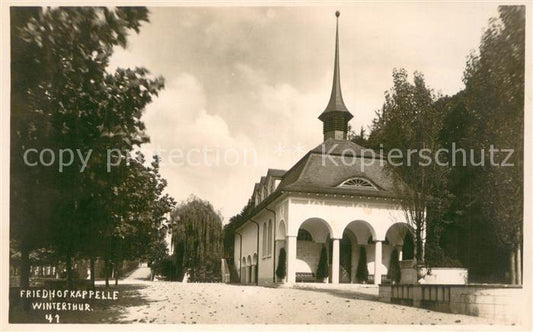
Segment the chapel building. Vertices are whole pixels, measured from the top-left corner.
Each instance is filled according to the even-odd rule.
[[[385,170],[386,161],[379,155],[369,155],[364,148],[347,139],[348,123],[353,116],[347,108],[342,97],[340,80],[338,12],[337,13],[334,70],[331,97],[325,109],[318,118],[323,124],[323,142],[308,152],[291,168],[286,171],[271,169],[255,185],[251,198],[252,210],[235,230],[234,253],[234,263],[241,283],[261,284],[307,282],[324,282],[316,278],[321,256],[326,252],[327,277],[325,281],[331,283],[370,283],[379,284],[387,280],[387,274],[394,251],[400,262],[413,259],[413,245],[412,229],[408,224],[390,175]],[[285,261],[285,275],[282,279],[276,276],[276,268]],[[369,276],[362,281],[358,276],[357,270],[365,266]],[[280,261],[280,253],[283,249],[286,257]],[[372,164],[366,158],[374,158]]]

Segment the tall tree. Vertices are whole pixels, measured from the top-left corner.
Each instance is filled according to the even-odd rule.
[[[104,206],[110,193],[121,178],[106,170],[106,149],[120,149],[121,157],[134,146],[148,141],[141,116],[145,107],[163,86],[162,78],[152,79],[144,68],[118,69],[113,74],[106,71],[115,46],[125,46],[129,30],[139,31],[142,22],[148,22],[148,11],[144,8],[61,7],[56,8],[12,8],[13,25],[12,34],[12,77],[11,157],[12,237],[19,240],[23,261],[27,261],[27,253],[32,247],[50,243],[66,258],[68,283],[72,284],[71,261],[77,252],[94,248],[100,232],[105,231],[113,220],[113,216],[100,214],[105,210],[86,208]],[[45,148],[57,152],[62,149],[78,150],[86,156],[92,150],[88,165],[84,165],[78,158],[74,158],[69,166],[58,172],[58,168],[28,165],[23,158],[30,147],[41,151]],[[23,285],[27,283],[27,265],[23,270]],[[28,211],[44,211],[41,216]],[[87,242],[79,240],[85,232]]]
[[[402,206],[408,223],[413,227],[415,235],[415,257],[418,263],[423,262],[423,246],[426,229],[429,220],[427,211],[433,206],[439,206],[444,203],[438,198],[447,196],[442,192],[449,168],[432,162],[433,155],[440,147],[439,134],[443,124],[444,112],[434,104],[437,98],[433,91],[426,86],[423,75],[415,71],[413,84],[409,82],[407,72],[403,69],[393,71],[393,88],[385,94],[385,102],[377,117],[374,121],[369,140],[370,146],[376,149],[381,149],[390,154],[398,155],[402,159],[395,159],[388,163],[386,168],[393,177],[395,190],[402,199]],[[446,160],[446,156],[440,156],[441,160]],[[435,194],[440,191],[440,196]]]
[[[484,34],[478,51],[470,56],[464,74],[465,89],[454,97],[446,121],[446,131],[443,139],[449,146],[453,143],[467,151],[466,159],[476,159],[476,167],[455,168],[450,177],[450,190],[455,194],[454,206],[458,214],[457,218],[467,221],[478,220],[474,232],[479,232],[483,229],[489,229],[497,247],[508,254],[510,277],[511,283],[521,283],[521,252],[523,232],[523,154],[525,46],[525,6],[499,6],[499,18],[491,19],[488,27]],[[509,152],[496,154],[493,159],[490,155],[491,145],[496,149],[508,149],[514,152],[506,162],[509,166],[501,165]],[[490,239],[484,238],[479,242],[485,242]]]
[[[181,203],[172,213],[173,233],[172,241],[174,245],[174,253],[176,257],[177,275],[178,279],[182,278],[184,274],[189,270],[191,276],[191,280],[206,281],[220,280],[220,261],[223,256],[223,247],[222,220],[220,215],[215,211],[210,203],[193,196],[186,201]]]
[[[125,167],[125,177],[117,192],[117,199],[112,206],[116,208],[115,212],[119,217],[110,237],[112,251],[107,255],[114,262],[115,270],[115,283],[118,284],[119,268],[123,260],[139,258],[148,259],[153,252],[151,248],[158,248],[163,240],[166,232],[166,226],[169,222],[167,215],[171,212],[176,202],[168,195],[164,193],[167,183],[161,176],[159,172],[159,157],[155,156],[151,164],[147,166],[143,154],[138,152],[136,158],[130,161],[130,165]]]

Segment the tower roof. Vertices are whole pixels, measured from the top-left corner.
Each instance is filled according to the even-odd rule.
[[[337,18],[336,23],[336,39],[335,52],[334,69],[332,89],[330,99],[328,104],[326,108],[319,117],[320,120],[323,120],[325,115],[329,113],[336,112],[341,112],[348,120],[354,117],[348,110],[344,103],[342,96],[340,80],[339,50],[339,38],[338,17],[340,16],[340,12],[338,11],[335,13]]]

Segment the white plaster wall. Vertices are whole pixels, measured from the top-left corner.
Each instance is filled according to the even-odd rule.
[[[375,257],[375,244],[370,244],[365,246],[366,250],[367,258],[367,266],[369,274],[373,275],[374,273]],[[388,264],[388,260],[390,259],[390,253],[392,252],[387,250],[383,244],[382,249],[382,261],[378,266],[378,271],[380,271],[382,275],[386,275],[388,270],[387,266],[389,265],[385,265],[385,260]]]
[[[250,223],[241,229],[241,231],[243,244],[242,249],[242,256],[247,257],[248,255],[253,256],[253,254],[257,252],[257,227],[254,223]]]
[[[248,223],[243,226],[238,232],[242,234],[242,249],[241,260],[242,262],[242,257],[248,258],[248,256],[253,257],[257,250],[257,226],[253,223]],[[236,254],[239,255],[239,248],[237,248]]]
[[[311,272],[316,274],[317,269],[319,260],[320,252],[322,244],[311,241],[297,241],[297,251],[296,272]]]
[[[393,224],[401,222],[406,223],[404,212],[401,209],[400,205],[389,200],[363,199],[322,198],[292,197],[289,200],[288,210],[287,235],[296,236],[300,225],[308,219],[313,218],[320,218],[327,222],[331,228],[332,232],[332,238],[342,238],[343,231],[350,222],[360,220],[367,222],[372,226],[375,236],[375,240],[384,240],[387,231]]]
[[[382,248],[382,259],[381,270],[383,275],[385,275],[388,273],[388,269],[390,265],[390,260],[392,252],[394,249],[394,247],[383,243]]]
[[[268,252],[266,256],[263,256],[263,226],[261,225],[266,224],[265,230],[267,234],[267,242],[271,241],[271,239],[268,239],[268,220],[272,219],[273,224],[274,222],[273,218],[267,218],[265,215],[262,219],[260,217],[259,222],[261,226],[260,241],[260,250],[261,254],[259,260],[259,264],[258,279],[259,283],[263,283],[272,282],[273,270],[272,266],[273,262],[273,254],[268,254]],[[271,244],[272,248],[272,252],[274,252],[274,244]],[[278,249],[275,250],[278,251]]]
[[[273,279],[274,271],[273,271],[274,255],[277,258],[279,254],[279,248],[276,248],[274,241],[275,234],[277,230],[277,224],[278,220],[275,220],[274,214],[267,210],[263,210],[263,212],[257,215],[254,220],[259,223],[260,227],[259,246],[258,265],[258,283],[261,284],[272,283]],[[270,242],[271,249],[271,253],[263,254],[263,225],[267,225],[264,230],[267,234],[267,242]],[[268,239],[268,223],[270,219],[272,222],[272,238]]]
[[[240,272],[239,270],[240,266],[239,261],[241,259],[240,254],[240,244],[241,238],[239,235],[235,234],[234,241],[234,265],[240,276]]]

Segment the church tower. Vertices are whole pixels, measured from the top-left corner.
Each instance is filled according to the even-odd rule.
[[[339,54],[339,38],[338,17],[340,16],[340,12],[338,10],[335,14],[337,18],[336,27],[336,40],[335,49],[334,72],[331,96],[328,104],[326,108],[318,118],[323,122],[323,129],[324,141],[330,138],[337,140],[347,140],[348,122],[353,116],[348,110],[345,105],[342,96],[340,81]]]

